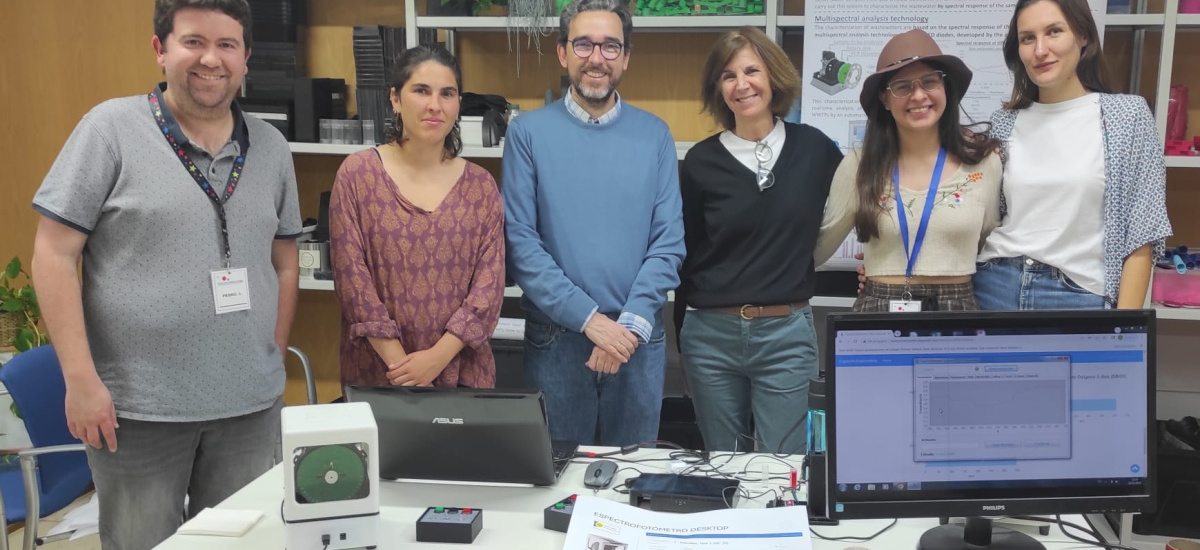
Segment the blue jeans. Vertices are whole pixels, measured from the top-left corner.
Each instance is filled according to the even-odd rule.
[[[1083,289],[1059,269],[1025,257],[996,258],[977,264],[973,282],[978,306],[983,310],[1085,309],[1101,309],[1105,307],[1104,297]]]
[[[599,428],[599,446],[626,446],[658,439],[666,359],[665,336],[660,314],[648,343],[640,344],[628,362],[622,365],[616,374],[600,374],[585,366],[595,345],[583,334],[546,321],[534,312],[528,312],[525,330],[525,374],[527,385],[542,391],[545,395],[551,439],[575,441],[585,445],[597,444],[596,437]]]
[[[716,311],[688,310],[680,336],[685,369],[696,412],[698,424],[708,450],[729,451],[749,451],[756,449],[750,437],[752,416],[762,451],[792,454],[805,453],[807,446],[807,403],[809,380],[818,370],[818,356],[811,307],[794,310],[789,316],[750,319]]]

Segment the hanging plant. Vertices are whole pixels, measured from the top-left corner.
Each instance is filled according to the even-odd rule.
[[[515,33],[518,39],[517,58],[517,76],[520,77],[520,54],[519,39],[521,34],[525,35],[527,43],[526,48],[532,43],[539,58],[542,54],[541,47],[541,38],[550,34],[550,29],[542,25],[543,21],[554,14],[551,9],[550,1],[555,1],[557,10],[561,10],[557,3],[560,0],[502,0],[508,4],[507,28],[509,51],[513,52],[513,38]],[[490,0],[476,0],[477,2]]]

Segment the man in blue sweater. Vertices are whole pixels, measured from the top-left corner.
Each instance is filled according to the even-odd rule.
[[[501,187],[505,206],[509,272],[524,291],[523,306],[526,311],[525,366],[527,382],[545,392],[552,438],[594,444],[598,431],[600,445],[624,446],[657,439],[666,355],[662,314],[668,291],[678,286],[678,272],[685,253],[675,145],[667,125],[660,118],[621,101],[615,90],[629,61],[632,18],[624,2],[617,0],[577,0],[562,10],[557,54],[572,83],[564,100],[518,117],[507,130]]]

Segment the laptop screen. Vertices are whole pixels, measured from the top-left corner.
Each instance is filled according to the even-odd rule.
[[[413,479],[551,485],[556,479],[544,401],[541,392],[458,388],[450,389],[435,388],[346,386],[345,394],[348,401],[369,403],[378,426],[380,473],[381,479]]]

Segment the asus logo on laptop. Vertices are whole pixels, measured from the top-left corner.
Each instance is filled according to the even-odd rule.
[[[461,418],[454,418],[436,417],[432,419],[432,423],[437,424],[445,424],[460,425],[464,424],[463,419]]]
[[[983,505],[982,508],[983,511],[1005,511],[1005,505]]]

